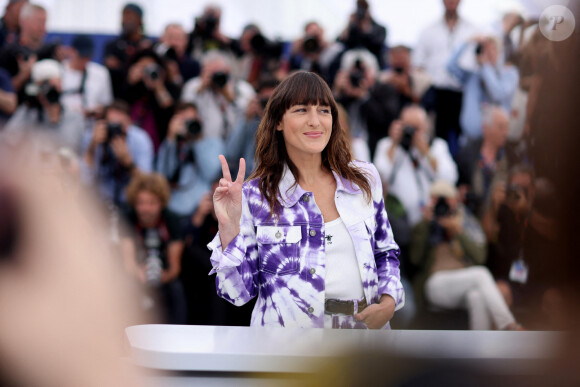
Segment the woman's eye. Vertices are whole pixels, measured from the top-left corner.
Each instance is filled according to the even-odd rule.
[[[320,112],[327,114],[328,114],[332,111],[328,108],[323,108],[319,110],[322,111]]]

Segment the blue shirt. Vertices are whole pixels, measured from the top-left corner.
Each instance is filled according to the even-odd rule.
[[[475,71],[471,71],[461,68],[459,64],[459,59],[466,48],[472,46],[468,43],[464,43],[455,52],[452,56],[447,65],[447,70],[459,80],[463,86],[463,95],[462,108],[460,116],[460,122],[463,133],[470,139],[477,138],[482,136],[482,104],[487,103],[501,106],[509,113],[511,109],[511,103],[519,81],[519,74],[516,66],[493,66],[487,63],[480,66]]]
[[[182,217],[193,214],[202,196],[210,190],[213,182],[219,175],[221,168],[218,156],[224,153],[223,141],[216,137],[208,137],[198,141],[185,143],[182,148],[178,150],[177,142],[165,139],[159,148],[156,166],[157,172],[163,174],[171,183],[181,163],[181,167],[173,188],[168,208]]]
[[[102,198],[113,201],[115,204],[126,203],[125,189],[130,180],[130,176],[129,172],[120,167],[114,158],[108,162],[103,162],[105,146],[98,146],[95,152],[92,168],[82,162],[82,175],[85,183],[89,183],[96,184],[99,192]],[[141,172],[148,173],[152,171],[153,163],[153,145],[151,139],[145,131],[137,126],[132,125],[127,128],[126,138],[127,146],[132,157],[136,168]],[[93,134],[93,129],[86,131],[83,140],[83,153],[86,152],[91,142]]]

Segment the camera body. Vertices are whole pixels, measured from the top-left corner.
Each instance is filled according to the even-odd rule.
[[[477,56],[481,55],[484,51],[484,47],[483,43],[477,43],[476,47],[475,48],[475,53]]]
[[[211,79],[211,84],[215,87],[219,89],[221,89],[226,85],[229,80],[229,74],[225,72],[219,71],[214,73],[213,72]]]
[[[508,201],[513,203],[519,201],[522,197],[526,197],[526,199],[528,195],[527,189],[517,184],[512,184],[510,185],[509,185],[506,191],[506,197]]]
[[[185,134],[177,134],[177,142],[184,142],[191,139],[198,137],[202,132],[202,128],[201,124],[199,120],[186,120],[184,124],[185,128]]]
[[[402,137],[400,142],[400,146],[408,153],[412,145],[414,136],[416,132],[416,128],[413,126],[407,125],[403,128],[403,132]]]
[[[352,86],[355,87],[360,87],[362,81],[365,77],[365,68],[363,63],[360,58],[355,61],[354,68],[350,71],[349,76],[349,80]]]
[[[156,64],[150,64],[145,67],[143,71],[144,71],[145,78],[146,77],[154,81],[160,78],[160,67]]]
[[[440,218],[445,217],[451,215],[451,209],[448,203],[446,198],[442,196],[438,197],[438,198],[434,207],[434,214],[435,218]]]
[[[107,125],[107,136],[106,143],[110,143],[114,138],[118,137],[122,137],[124,136],[124,132],[121,123],[112,122],[108,122]]]
[[[320,52],[321,48],[320,44],[317,37],[313,35],[306,35],[304,38],[302,46],[302,50],[306,53],[316,53]]]

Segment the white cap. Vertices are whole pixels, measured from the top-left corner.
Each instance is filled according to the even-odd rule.
[[[430,190],[430,195],[435,197],[456,198],[457,196],[457,189],[450,183],[446,181],[442,180],[437,180],[431,185]]]
[[[31,71],[31,75],[32,81],[36,83],[40,82],[54,78],[61,78],[62,74],[62,68],[61,64],[57,61],[52,59],[45,59],[35,63],[32,67]]]

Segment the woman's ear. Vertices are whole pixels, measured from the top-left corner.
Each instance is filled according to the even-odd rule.
[[[281,122],[277,125],[276,130],[278,131],[282,131],[282,124]]]

